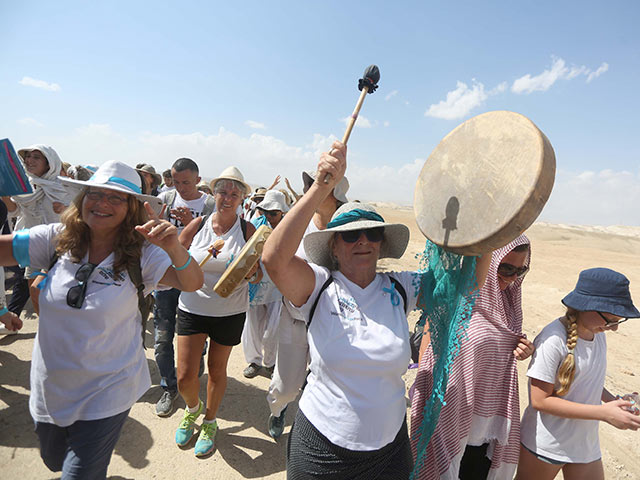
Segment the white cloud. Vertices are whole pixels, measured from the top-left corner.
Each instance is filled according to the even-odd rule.
[[[384,127],[388,127],[390,126],[390,122],[388,121],[384,121],[383,124]]]
[[[356,121],[355,125],[356,127],[365,128],[372,128],[373,125],[369,119],[361,115],[359,115]],[[340,120],[347,126],[351,118],[350,116],[342,119]]]
[[[26,76],[24,76],[19,82],[21,85],[34,87],[48,91],[57,92],[61,90],[60,84],[53,83],[49,83],[43,80],[36,79]]]
[[[398,94],[398,90],[393,90],[393,91],[389,93],[389,94],[385,96],[385,101],[389,101],[392,98]]]
[[[228,165],[236,165],[253,186],[270,184],[276,174],[288,177],[296,190],[301,193],[301,171],[315,168],[320,154],[329,149],[336,136],[316,133],[302,146],[290,145],[278,138],[256,133],[244,137],[223,128],[211,134],[198,132],[163,135],[147,132],[136,135],[122,135],[107,124],[92,124],[77,129],[64,137],[45,137],[43,141],[54,146],[63,160],[73,164],[101,164],[108,160],[118,159],[132,165],[141,162],[151,163],[159,170],[168,169],[177,158],[186,156],[193,159],[199,164],[202,176],[209,179],[214,178]],[[606,170],[596,171],[569,171],[558,169],[552,195],[541,216],[541,220],[560,223],[610,225],[615,224],[640,225],[640,172]],[[411,205],[417,179],[426,159],[407,160],[399,165],[385,164],[374,166],[371,158],[360,158],[357,152],[351,152],[347,173],[351,185],[348,198],[369,201],[380,201]]]
[[[559,169],[556,173],[555,184],[550,198],[541,216],[541,220],[558,223],[594,225],[640,225],[640,212],[637,207],[640,202],[640,172],[618,171],[607,169],[599,171],[571,171]]]
[[[249,126],[250,128],[257,129],[266,129],[266,125],[263,123],[251,120],[247,120],[246,122],[245,120],[245,125]]]
[[[29,117],[25,117],[18,120],[18,123],[22,125],[36,127],[43,127],[44,125],[40,122],[33,118]]]
[[[598,69],[594,71],[589,73],[587,79],[587,83],[589,83],[594,79],[598,77],[602,74],[608,71],[609,67],[608,63],[604,62],[603,62]]]
[[[608,63],[602,63],[598,69],[594,71],[584,65],[567,67],[566,62],[561,58],[553,57],[553,62],[551,68],[545,70],[541,73],[534,76],[527,74],[519,78],[514,81],[511,88],[512,92],[519,94],[529,94],[536,91],[546,91],[560,79],[569,80],[582,76],[587,76],[587,84],[608,70]]]
[[[467,115],[472,110],[482,104],[488,97],[483,84],[473,80],[472,88],[469,88],[466,83],[458,81],[456,89],[448,92],[446,96],[446,100],[441,101],[437,104],[432,104],[425,113],[425,116],[449,120],[461,118]]]

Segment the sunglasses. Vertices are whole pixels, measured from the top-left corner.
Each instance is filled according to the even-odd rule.
[[[611,320],[606,317],[602,314],[604,313],[598,311],[597,313],[598,313],[605,322],[606,326],[615,326],[628,320],[626,317],[616,321],[617,320]]]
[[[278,210],[262,210],[261,208],[261,212],[265,215],[270,217],[274,217],[279,215],[281,212]]]
[[[515,275],[518,277],[521,277],[528,271],[529,267],[527,266],[517,267],[511,264],[507,263],[502,263],[498,266],[497,273],[504,277],[511,277]]]
[[[67,293],[67,305],[73,308],[81,309],[86,295],[86,291],[89,277],[97,265],[89,263],[85,263],[77,271],[74,278],[79,282],[78,285],[71,287]]]
[[[353,243],[357,242],[361,235],[364,234],[369,242],[377,243],[383,241],[384,231],[384,227],[377,227],[375,228],[354,230],[348,231],[344,231],[338,232],[342,238],[344,242],[349,243]]]
[[[127,202],[127,198],[124,198],[117,195],[102,193],[104,192],[88,191],[85,196],[87,198],[92,201],[97,202],[101,201],[104,197],[111,205],[116,206],[122,205],[123,203]]]

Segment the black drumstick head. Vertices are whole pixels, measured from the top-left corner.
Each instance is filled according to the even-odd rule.
[[[366,86],[368,89],[368,93],[373,93],[377,88],[380,77],[380,73],[379,68],[375,65],[371,65],[365,69],[363,78],[360,79],[358,85],[358,89],[361,90]]]

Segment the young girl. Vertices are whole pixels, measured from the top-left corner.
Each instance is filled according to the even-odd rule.
[[[604,479],[598,435],[599,421],[605,421],[620,429],[640,429],[640,417],[626,410],[632,403],[615,397],[604,388],[606,369],[606,343],[604,331],[617,329],[619,324],[630,318],[640,318],[640,313],[633,304],[629,290],[629,281],[624,275],[605,268],[593,268],[581,272],[575,289],[561,301],[568,308],[565,315],[546,326],[534,340],[536,349],[528,371],[530,404],[525,411],[521,424],[521,451],[516,480],[539,479],[553,479],[562,468],[565,480],[580,479]]]

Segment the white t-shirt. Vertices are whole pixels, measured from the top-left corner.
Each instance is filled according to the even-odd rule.
[[[172,190],[175,190],[175,186],[171,186],[163,185],[159,188],[159,192],[161,193]]]
[[[187,312],[203,316],[220,317],[232,315],[247,311],[249,306],[248,291],[248,283],[245,279],[228,297],[224,298],[214,292],[213,288],[226,269],[227,264],[231,262],[233,256],[238,254],[246,242],[244,238],[240,222],[240,217],[236,217],[236,221],[229,231],[220,236],[216,235],[212,227],[211,217],[195,236],[189,249],[194,261],[200,263],[208,254],[208,249],[216,239],[222,239],[225,243],[217,258],[212,258],[207,261],[202,268],[204,275],[204,284],[200,289],[194,292],[182,292],[179,298],[179,308]]]
[[[177,191],[175,193],[175,199],[172,205],[167,204],[165,212],[166,218],[178,228],[180,233],[185,226],[178,219],[171,217],[170,212],[171,209],[183,208],[187,208],[191,211],[192,219],[202,215],[203,210],[205,206],[205,201],[208,195],[204,192],[199,192],[202,194],[199,198],[192,200],[184,200]],[[164,192],[159,195],[159,199],[166,204],[168,193]]]
[[[378,273],[373,282],[363,289],[338,272],[333,272],[334,281],[320,296],[308,333],[311,362],[308,382],[299,404],[305,415],[320,432],[336,445],[352,450],[367,451],[379,449],[393,441],[403,423],[406,414],[405,385],[402,377],[410,360],[409,330],[402,298],[396,293],[397,305],[392,305],[391,294],[382,289],[392,287],[388,276],[393,276],[404,288],[407,294],[408,312],[415,308],[417,299],[414,278],[418,274],[411,272]],[[312,307],[320,289],[330,275],[329,269],[309,263],[315,275],[315,287],[307,302],[299,308],[308,323]]]
[[[31,414],[35,421],[67,426],[79,420],[94,420],[116,415],[130,408],[151,387],[150,376],[142,344],[142,329],[136,289],[126,270],[113,274],[113,252],[95,268],[89,278],[84,303],[81,309],[69,307],[66,300],[68,290],[79,283],[74,277],[80,266],[87,262],[86,256],[81,264],[72,263],[68,253],[61,256],[48,274],[46,285],[40,293],[40,317],[31,366],[31,392],[29,405]],[[49,269],[56,247],[55,235],[62,226],[57,224],[35,226],[29,230],[29,254],[31,267],[37,269]],[[146,295],[153,290],[171,264],[170,258],[162,249],[147,243],[143,248],[140,262]]]
[[[599,421],[593,420],[582,420],[565,418],[540,412],[529,405],[524,412],[521,424],[521,441],[528,449],[555,460],[570,463],[588,463],[601,459],[598,434]],[[574,380],[567,394],[561,397],[569,401],[585,404],[600,405],[606,371],[606,338],[604,333],[596,333],[592,342],[579,338],[574,352],[576,367]],[[534,340],[536,348],[526,376],[559,386],[556,380],[557,372],[568,351],[566,344],[566,330],[560,319],[556,319],[544,328]]]

